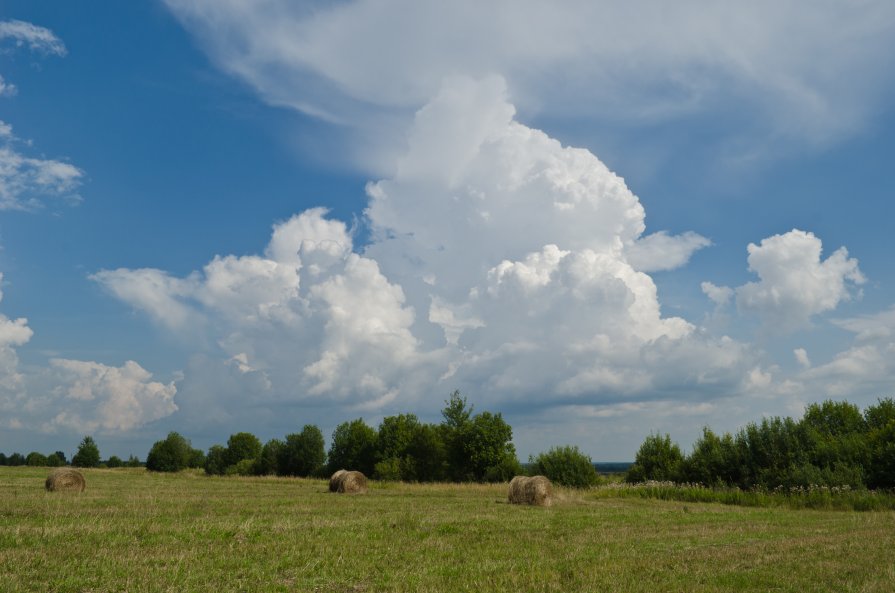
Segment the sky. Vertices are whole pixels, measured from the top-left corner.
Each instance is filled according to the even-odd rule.
[[[704,427],[730,432],[765,416],[800,416],[807,403],[844,399],[863,407],[895,394],[895,244],[891,159],[895,149],[895,5],[889,2],[754,2],[736,6],[650,1],[397,1],[183,0],[73,3],[4,0],[0,16],[0,452],[73,451],[84,435],[94,435],[103,455],[144,457],[151,444],[175,429],[203,450],[242,430],[268,441],[316,423],[328,436],[339,423],[361,417],[375,427],[384,416],[408,412],[435,423],[449,394],[458,389],[477,409],[501,413],[512,426],[520,459],[558,445],[575,444],[596,461],[630,460],[649,433],[668,433],[687,450]]]

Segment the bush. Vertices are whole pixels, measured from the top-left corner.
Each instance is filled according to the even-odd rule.
[[[628,471],[625,478],[626,482],[643,482],[648,480],[663,481],[680,481],[683,458],[681,451],[677,444],[673,443],[667,433],[664,437],[657,434],[647,436],[636,455],[634,464]]]
[[[47,458],[47,467],[60,467],[65,465],[65,461],[63,457],[60,457],[58,453],[51,453]]]
[[[43,467],[47,466],[48,457],[38,452],[32,452],[27,455],[26,460],[26,465],[30,466]]]
[[[226,449],[220,445],[213,445],[207,453],[204,467],[207,475],[224,475],[227,468],[225,460]]]
[[[375,464],[374,473],[374,477],[379,480],[392,481],[400,481],[402,478],[402,464],[400,459],[394,457],[379,462]]]
[[[575,488],[585,488],[595,485],[598,481],[598,476],[590,458],[579,450],[577,446],[565,446],[561,447],[555,447],[530,459],[534,473],[544,475],[554,483]]]
[[[176,432],[170,432],[164,440],[158,441],[153,445],[147,456],[146,463],[146,468],[151,471],[166,472],[177,472],[190,467],[190,463],[193,458],[193,450],[189,441]]]
[[[225,471],[225,475],[251,476],[257,474],[257,469],[258,459],[243,459],[236,463],[227,467]]]

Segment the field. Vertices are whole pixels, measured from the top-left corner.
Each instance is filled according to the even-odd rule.
[[[539,591],[690,592],[713,591],[857,591],[891,593],[895,588],[895,513],[758,508],[613,497],[604,492],[559,491],[560,501],[550,509],[507,505],[505,485],[420,485],[375,483],[367,496],[330,495],[324,481],[280,478],[211,478],[195,473],[165,475],[130,469],[86,470],[88,489],[82,494],[44,492],[45,468],[1,467],[0,472],[0,590],[4,592],[135,592],[200,591],[227,592],[308,591],[331,592]]]

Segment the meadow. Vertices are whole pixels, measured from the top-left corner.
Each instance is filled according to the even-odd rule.
[[[4,592],[289,592],[593,591],[642,592],[776,591],[889,592],[895,590],[895,511],[796,510],[784,507],[750,507],[651,499],[615,494],[610,487],[584,491],[557,489],[558,501],[549,509],[506,504],[506,485],[372,483],[367,495],[332,495],[323,480],[267,477],[209,477],[197,472],[153,473],[141,469],[85,470],[87,489],[84,493],[45,493],[43,485],[48,469],[27,467],[1,467],[0,472],[0,590]]]

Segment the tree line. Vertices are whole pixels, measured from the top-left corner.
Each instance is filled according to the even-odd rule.
[[[33,451],[26,455],[16,452],[9,455],[0,452],[0,466],[59,467],[69,465],[77,467],[105,467],[109,468],[124,467],[139,467],[143,464],[132,454],[126,461],[114,455],[105,460],[101,459],[98,447],[94,439],[90,436],[85,436],[79,445],[70,462],[63,451],[56,451],[46,455],[39,452]]]
[[[524,473],[544,475],[559,484],[576,487],[595,485],[599,477],[590,458],[574,446],[555,447],[534,457],[523,467],[518,460],[512,440],[512,429],[500,413],[478,412],[455,390],[445,402],[440,424],[424,423],[413,413],[385,417],[376,429],[359,419],[342,423],[333,431],[329,452],[325,451],[323,434],[316,425],[305,425],[301,431],[263,443],[252,433],[242,432],[231,435],[225,445],[215,444],[206,452],[192,447],[190,440],[175,431],[153,444],[146,457],[145,466],[150,471],[175,472],[190,468],[203,468],[208,475],[263,475],[327,477],[339,469],[355,469],[375,479],[421,482],[464,481],[491,482],[505,481]],[[70,464],[80,467],[138,467],[144,464],[132,455],[126,462],[113,455],[103,462],[93,437],[85,436]],[[64,453],[56,452],[54,457],[32,453],[27,458],[28,464],[40,466],[67,464]],[[8,458],[0,454],[0,460],[11,465],[25,465],[26,458],[18,453]]]
[[[316,425],[305,425],[300,432],[286,435],[283,439],[272,439],[263,444],[254,434],[242,432],[231,435],[226,444],[213,445],[206,454],[192,448],[189,441],[176,432],[155,443],[147,456],[146,468],[153,471],[177,471],[190,467],[202,467],[209,475],[265,475],[326,477],[340,469],[358,470],[375,479],[421,482],[466,481],[489,482],[505,481],[526,472],[518,461],[512,439],[512,429],[499,413],[477,412],[457,390],[445,402],[440,424],[423,423],[413,413],[385,417],[376,429],[359,419],[345,422],[337,426],[333,432],[329,452],[325,451],[323,434]],[[597,475],[591,460],[576,447],[557,447],[530,459],[528,471],[546,475],[559,484],[581,487],[596,484]]]
[[[237,475],[326,476],[339,469],[357,470],[376,479],[415,481],[504,481],[521,472],[512,440],[512,429],[499,413],[477,412],[456,390],[445,403],[440,424],[422,423],[415,414],[400,414],[384,418],[376,430],[360,419],[341,423],[333,432],[329,452],[325,450],[323,434],[316,425],[305,425],[301,431],[262,443],[255,435],[244,431],[231,435],[226,444],[213,445],[206,454],[192,448],[189,441],[177,433],[170,433],[166,439],[155,443],[147,456],[146,468],[155,471],[177,471],[189,467],[203,467],[209,475]]]
[[[735,434],[718,435],[706,426],[689,455],[685,455],[669,435],[652,434],[644,440],[626,477],[630,483],[651,480],[700,483],[709,486],[774,489],[819,486],[848,486],[854,488],[895,488],[895,400],[886,397],[862,412],[857,406],[848,402],[827,401],[808,405],[801,419],[773,417],[750,423]]]

